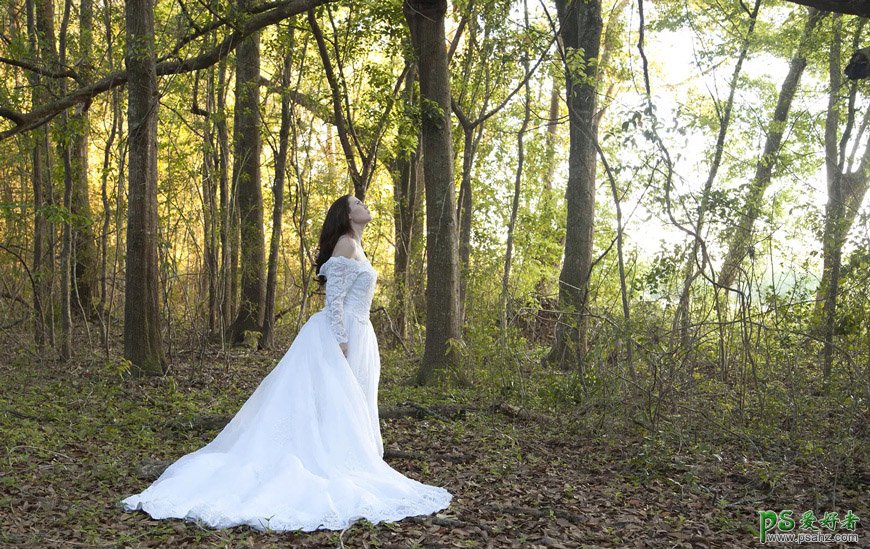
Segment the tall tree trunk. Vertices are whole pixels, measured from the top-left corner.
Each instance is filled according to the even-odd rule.
[[[751,247],[753,226],[761,211],[763,196],[771,181],[772,174],[782,142],[783,136],[791,105],[807,63],[806,58],[806,47],[815,27],[824,14],[815,9],[810,8],[800,41],[790,64],[789,71],[782,84],[772,119],[769,125],[763,152],[757,163],[755,173],[744,205],[740,211],[740,219],[729,242],[728,251],[719,276],[719,285],[725,287],[732,286],[741,263]]]
[[[227,64],[225,59],[219,63],[216,96],[217,107],[216,126],[219,186],[220,196],[220,233],[221,251],[219,315],[220,325],[220,334],[225,334],[234,317],[234,281],[233,273],[235,242],[235,220],[237,216],[235,197],[235,184],[229,184],[229,155],[228,128],[226,121],[226,98],[227,86],[226,82]]]
[[[99,260],[93,226],[94,222],[90,205],[88,152],[89,134],[89,113],[90,101],[86,101],[71,117],[71,125],[75,130],[72,147],[72,167],[73,173],[71,206],[72,212],[77,218],[73,239],[73,247],[75,263],[75,297],[79,306],[76,310],[80,312],[88,319],[94,318],[99,270]],[[93,8],[93,0],[81,0],[79,23],[79,73],[84,84],[92,80]]]
[[[61,266],[60,294],[61,332],[61,339],[58,351],[62,361],[70,361],[72,354],[71,273],[73,218],[67,217],[62,226],[62,240],[60,260]],[[61,134],[57,144],[59,156],[62,160],[64,178],[63,207],[68,212],[72,210],[73,174],[72,156],[70,135],[71,131],[69,110],[65,110],[61,116]],[[66,65],[68,23],[71,7],[71,0],[65,0],[64,9],[59,37],[59,59],[58,68]],[[57,85],[61,97],[67,93],[66,81],[62,78]]]
[[[522,124],[517,136],[517,164],[515,173],[514,190],[507,236],[500,304],[501,326],[503,333],[507,331],[509,315],[509,288],[513,249],[513,244],[520,199],[522,178],[525,156],[524,139],[531,116],[531,94],[528,79],[524,86],[524,115]],[[525,74],[529,73],[529,59],[527,51],[523,56],[523,65]],[[528,4],[524,2],[525,22],[529,29],[528,10]]]
[[[853,81],[849,95],[849,111],[845,130],[838,141],[838,134],[840,114],[838,103],[842,86],[840,62],[841,24],[840,14],[834,14],[832,38],[829,53],[829,77],[830,85],[828,106],[825,124],[825,150],[828,199],[826,206],[822,240],[823,250],[823,276],[818,291],[817,318],[821,318],[821,329],[824,343],[823,352],[823,376],[826,381],[831,375],[833,359],[835,328],[842,256],[842,248],[870,185],[870,145],[866,146],[858,169],[850,173],[847,168],[845,151],[854,121],[857,83]],[[863,27],[864,21],[859,26],[855,38],[856,43]],[[855,140],[860,140],[861,134]]]
[[[215,112],[215,81],[216,77],[214,67],[210,67],[206,73],[205,109],[199,109],[198,98],[194,96],[194,111],[202,116],[203,144],[202,183],[203,209],[204,257],[203,285],[207,292],[207,334],[214,334],[218,326],[218,291],[219,215],[217,202],[219,163],[213,120]],[[197,75],[197,85],[199,81],[199,75]]]
[[[240,239],[241,299],[236,317],[229,329],[229,340],[236,345],[245,341],[245,331],[262,332],[265,293],[264,279],[265,248],[263,222],[263,206],[259,167],[261,146],[260,131],[259,92],[260,68],[259,36],[258,32],[245,39],[239,46],[236,57],[236,98],[234,122],[234,163],[233,176],[237,189],[237,197],[240,220]],[[239,7],[243,12],[251,3],[247,0],[240,0]]]
[[[467,281],[470,265],[470,240],[472,220],[473,194],[471,182],[473,163],[476,150],[476,143],[480,141],[474,139],[475,130],[476,128],[479,136],[483,132],[483,122],[477,126],[467,123],[461,125],[463,132],[463,163],[459,194],[457,216],[459,220],[459,269],[460,273],[459,290],[459,319],[460,327],[464,325]]]
[[[415,124],[405,130],[417,132],[414,145],[401,148],[391,164],[395,208],[394,215],[395,246],[394,259],[395,298],[397,314],[396,319],[401,340],[407,340],[409,332],[411,274],[410,263],[412,256],[412,244],[414,236],[414,220],[419,210],[417,187],[420,183],[417,179],[420,144],[420,137]],[[406,76],[405,85],[402,98],[407,112],[415,109],[418,104],[415,86],[417,79],[416,65],[412,65]]]
[[[125,296],[124,357],[131,361],[135,375],[166,373],[167,366],[164,354],[159,312],[159,283],[157,253],[158,223],[157,198],[157,123],[158,95],[156,82],[153,3],[149,0],[125,0],[125,13],[127,36],[125,59],[128,71],[129,171],[129,193]]]
[[[290,84],[293,43],[293,28],[291,25],[289,50],[284,59],[282,74],[282,82],[281,125],[279,131],[279,147],[275,159],[275,170],[273,190],[274,200],[272,220],[272,230],[267,272],[265,306],[264,313],[263,336],[260,342],[260,348],[272,348],[275,317],[275,300],[277,281],[277,269],[279,250],[282,234],[282,223],[285,177],[291,119]]]
[[[557,364],[561,369],[581,369],[587,349],[588,316],[586,312],[592,257],[595,199],[596,143],[594,120],[596,107],[597,71],[593,68],[591,74],[579,74],[576,68],[566,62],[565,66],[570,135],[569,170],[566,192],[567,216],[564,261],[560,276],[559,307],[562,312],[553,347],[544,359],[546,364]],[[564,49],[569,52],[582,52],[583,67],[595,67],[599,53],[602,28],[601,7],[600,1],[574,2],[567,0],[556,0]]]
[[[37,349],[41,353],[51,338],[48,332],[52,314],[51,291],[52,254],[49,248],[49,234],[53,229],[46,217],[46,209],[50,205],[51,189],[51,150],[49,146],[49,123],[39,127],[32,132],[33,140],[31,181],[33,186],[34,200],[34,254],[33,258],[34,294],[34,339]],[[35,63],[43,63],[47,61],[41,50],[46,37],[44,27],[36,21],[46,19],[37,15],[33,0],[26,0],[28,35],[31,53]],[[32,71],[28,72],[31,88],[31,96],[34,106],[43,104],[51,99],[51,94],[39,73]],[[40,12],[45,9],[44,4],[40,3]],[[53,29],[51,34],[53,43]]]
[[[417,383],[427,383],[437,371],[458,366],[457,353],[450,340],[459,340],[459,274],[453,172],[451,128],[451,103],[444,23],[447,5],[446,0],[407,0],[403,5],[403,11],[409,26],[417,59],[426,61],[420,64],[420,79],[422,127],[421,131],[425,185],[426,189],[427,237],[426,339],[423,360],[416,378]],[[457,376],[463,380],[462,372],[457,371]]]
[[[100,302],[96,309],[101,325],[101,343],[107,358],[111,355],[110,340],[111,317],[113,300],[108,291],[108,244],[112,210],[109,199],[108,180],[112,148],[116,137],[120,130],[122,115],[120,93],[120,88],[112,88],[111,95],[112,125],[105,146],[102,169],[101,186],[101,197],[103,209],[103,219],[100,237]],[[120,213],[122,209],[123,194],[121,191],[123,183],[123,168],[124,154],[118,154],[118,184],[116,196],[115,213],[117,230],[115,262],[120,255],[117,251],[120,246],[121,238],[120,234],[121,230]],[[108,5],[111,0],[104,0],[104,26],[106,42],[106,56],[110,72],[114,71],[114,46],[111,21],[111,11]],[[114,275],[115,269],[113,264],[113,278],[112,293],[114,290]]]

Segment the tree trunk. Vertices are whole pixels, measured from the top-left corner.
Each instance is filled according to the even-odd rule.
[[[806,45],[816,25],[824,14],[811,8],[794,56],[791,61],[789,71],[781,87],[778,99],[768,131],[763,152],[756,166],[756,170],[744,205],[740,212],[740,219],[730,240],[728,251],[719,276],[719,285],[725,287],[732,286],[741,263],[752,245],[752,229],[761,211],[763,196],[771,181],[772,172],[779,152],[791,105],[807,63],[806,58]]]
[[[244,343],[246,331],[261,332],[264,312],[264,278],[265,248],[263,222],[263,206],[259,167],[261,146],[260,133],[259,92],[260,69],[259,31],[240,43],[236,57],[236,98],[234,122],[234,161],[233,177],[238,190],[237,197],[240,220],[240,239],[241,299],[236,317],[229,329],[228,337],[233,344]],[[239,8],[245,11],[250,3],[246,0],[241,0]]]
[[[464,326],[467,280],[470,264],[470,242],[472,219],[473,195],[471,179],[474,158],[476,150],[476,144],[480,141],[474,139],[475,128],[480,136],[483,130],[483,122],[478,127],[468,124],[462,125],[463,133],[463,163],[458,204],[459,234],[459,268],[460,272],[459,293],[459,321],[460,327]]]
[[[49,145],[49,125],[45,124],[33,131],[32,170],[31,175],[34,197],[34,254],[33,259],[34,339],[38,352],[42,353],[50,339],[49,330],[52,312],[51,294],[52,266],[52,255],[49,243],[49,234],[52,230],[52,224],[46,219],[46,208],[50,206],[51,188],[51,151]],[[31,52],[35,62],[42,63],[47,61],[41,50],[47,37],[43,24],[36,22],[47,18],[37,16],[33,0],[26,0],[28,34]],[[32,71],[28,72],[33,105],[40,105],[51,99],[51,93],[38,73]],[[44,3],[40,3],[39,13],[45,9]],[[51,36],[53,41],[53,22]]]
[[[509,316],[509,287],[513,250],[513,244],[520,199],[522,178],[525,156],[524,139],[531,116],[531,94],[528,79],[524,86],[524,115],[522,124],[517,136],[517,164],[515,172],[514,190],[508,229],[506,245],[500,303],[501,327],[503,333],[507,331]],[[529,60],[527,52],[523,57],[523,65],[525,74],[529,73]],[[527,28],[529,25],[527,4],[525,4],[525,21]]]
[[[591,68],[591,75],[571,64],[565,63],[567,98],[570,131],[569,170],[566,192],[567,216],[564,261],[560,276],[559,298],[560,318],[553,347],[543,361],[547,364],[556,364],[562,369],[581,369],[587,348],[588,322],[586,312],[592,257],[595,199],[596,139],[594,121],[596,106],[597,74],[596,64],[599,53],[602,24],[600,1],[576,2],[557,0],[556,4],[561,28],[561,37],[566,51],[581,53],[584,67]]]
[[[410,263],[412,256],[412,244],[415,236],[414,229],[414,221],[419,209],[417,187],[420,183],[417,179],[420,144],[419,133],[415,125],[404,129],[415,132],[417,139],[415,145],[401,148],[392,163],[394,200],[395,205],[394,218],[394,227],[396,244],[394,255],[395,300],[397,313],[396,320],[400,336],[404,341],[409,335],[411,274]],[[413,67],[407,73],[402,100],[407,111],[414,109],[418,103],[415,88],[417,77],[417,70]]]
[[[870,18],[870,4],[865,0],[785,0],[793,3],[816,8],[816,9],[838,13],[856,15],[866,18]]]
[[[74,309],[83,314],[86,319],[94,318],[96,310],[98,276],[100,271],[98,254],[93,226],[92,211],[90,205],[88,152],[89,134],[89,100],[71,115],[71,126],[77,130],[72,137],[72,169],[73,173],[71,206],[72,212],[77,218],[73,238],[75,300],[80,307]],[[80,10],[79,57],[79,73],[84,83],[91,82],[92,65],[93,0],[81,0]]]
[[[123,123],[123,112],[121,106],[121,88],[112,88],[111,96],[112,125],[104,148],[101,182],[101,197],[103,209],[103,218],[100,237],[100,302],[97,308],[97,312],[100,322],[101,343],[106,357],[110,357],[112,353],[111,344],[112,315],[114,310],[117,264],[121,255],[119,251],[121,247],[123,224],[120,218],[126,207],[124,194],[125,155],[119,151],[117,155],[117,171],[116,204],[113,212],[109,199],[108,179],[113,145]],[[109,7],[110,0],[105,0],[103,5],[106,58],[110,72],[114,72],[114,36],[112,32],[112,16]],[[112,285],[108,285],[109,272],[108,255],[108,247],[111,222],[113,213],[115,218],[116,235],[112,266]]]
[[[547,129],[545,144],[545,166],[546,174],[544,180],[545,192],[550,193],[553,188],[553,181],[556,163],[556,142],[558,135],[558,131],[560,108],[560,86],[558,80],[554,77],[552,82]]]
[[[219,187],[220,195],[220,226],[221,262],[219,284],[219,322],[220,334],[225,334],[234,317],[234,261],[236,217],[235,184],[229,184],[229,155],[228,128],[226,121],[226,98],[227,88],[226,81],[227,63],[222,59],[218,69],[218,82],[216,92],[217,111],[216,124]]]
[[[864,154],[856,171],[848,172],[845,163],[845,150],[855,115],[854,104],[857,93],[857,84],[853,81],[849,95],[850,108],[846,125],[842,138],[838,140],[839,118],[839,100],[842,85],[840,63],[841,23],[839,14],[834,14],[832,38],[829,53],[829,77],[830,85],[828,106],[825,124],[825,149],[828,198],[826,206],[822,240],[823,250],[823,276],[818,291],[817,318],[821,318],[821,329],[824,343],[823,352],[823,376],[825,380],[829,379],[832,369],[839,283],[842,260],[842,249],[855,218],[867,192],[870,181],[868,170],[870,166],[870,145],[865,147]],[[856,43],[863,27],[862,21],[855,36]]]
[[[61,332],[61,339],[58,351],[61,360],[67,362],[71,359],[72,355],[71,270],[73,227],[74,220],[68,216],[63,223],[62,230],[62,240],[60,260],[61,266],[60,294]],[[61,136],[57,143],[58,153],[63,163],[64,186],[63,199],[63,207],[67,212],[71,211],[73,187],[73,167],[71,145],[69,137],[71,131],[69,111],[65,110],[61,116]],[[71,0],[66,0],[59,37],[59,60],[58,67],[66,66],[66,41],[69,17],[71,5]],[[66,81],[62,78],[58,83],[58,90],[61,95],[65,95],[67,91]]]
[[[275,169],[273,190],[274,200],[272,222],[272,230],[268,263],[263,331],[260,348],[272,348],[275,317],[275,300],[277,281],[277,267],[282,231],[282,222],[286,165],[291,119],[290,86],[291,66],[293,45],[292,26],[290,38],[289,50],[284,59],[282,75],[281,125],[279,131],[279,147],[275,159]]]
[[[421,131],[427,211],[427,277],[426,300],[427,304],[425,349],[422,363],[416,378],[417,383],[425,383],[432,379],[437,371],[458,366],[457,353],[450,340],[459,340],[459,296],[457,230],[455,211],[451,127],[451,103],[444,23],[447,5],[445,0],[407,0],[402,7],[409,26],[417,59],[426,61],[420,64],[420,80],[422,127]],[[458,378],[463,380],[462,372],[456,371]]]
[[[218,326],[218,291],[219,215],[217,201],[219,164],[214,127],[212,122],[215,112],[215,71],[212,67],[207,70],[205,101],[205,109],[201,111],[198,105],[198,98],[194,95],[194,111],[202,116],[203,146],[202,181],[203,209],[204,263],[203,278],[202,282],[207,292],[207,334],[214,334]]]
[[[129,192],[126,268],[124,356],[132,362],[134,375],[166,373],[167,366],[164,355],[159,313],[157,244],[158,232],[157,189],[157,123],[158,95],[156,82],[153,3],[149,0],[125,0],[127,40],[125,59],[129,76],[128,86],[129,154],[128,174]]]

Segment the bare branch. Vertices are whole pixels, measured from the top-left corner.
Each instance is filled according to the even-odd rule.
[[[348,134],[348,129],[341,102],[341,95],[338,82],[332,66],[322,33],[313,10],[308,10],[308,20],[314,36],[323,65],[326,78],[329,84],[334,113],[335,124],[351,175],[355,183],[360,180],[360,174],[356,164],[354,152]],[[361,159],[365,163],[365,158]]]
[[[241,43],[245,38],[262,29],[292,16],[326,3],[331,0],[287,0],[286,2],[276,3],[274,8],[250,17],[238,30],[233,32],[212,50],[189,59],[166,61],[157,64],[156,70],[158,76],[184,73],[206,68],[223,59]],[[0,133],[0,141],[44,124],[71,106],[91,100],[99,94],[126,83],[127,79],[127,71],[118,71],[99,80],[88,86],[82,87],[46,105],[40,106],[27,113],[18,113],[7,110],[0,110],[0,116],[14,122],[15,126]]]
[[[76,72],[70,69],[61,72],[57,72],[35,65],[20,60],[3,57],[0,57],[0,62],[34,72],[41,75],[53,78],[64,78],[68,77],[80,82],[80,77]]]

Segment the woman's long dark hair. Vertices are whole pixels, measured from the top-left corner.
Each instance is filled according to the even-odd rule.
[[[343,195],[334,201],[328,209],[319,238],[319,251],[315,262],[316,266],[317,279],[321,285],[325,283],[325,278],[319,275],[321,266],[331,257],[335,246],[339,238],[343,235],[351,233],[352,229],[350,219],[350,195]]]

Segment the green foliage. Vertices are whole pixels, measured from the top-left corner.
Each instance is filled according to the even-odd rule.
[[[598,62],[598,58],[589,58],[586,54],[583,48],[575,48],[567,47],[565,55],[566,70],[571,76],[572,81],[575,85],[584,86],[594,86],[596,81],[595,75]]]
[[[443,126],[445,118],[445,112],[438,102],[427,98],[421,98],[420,114],[423,124],[429,125],[440,129]]]

